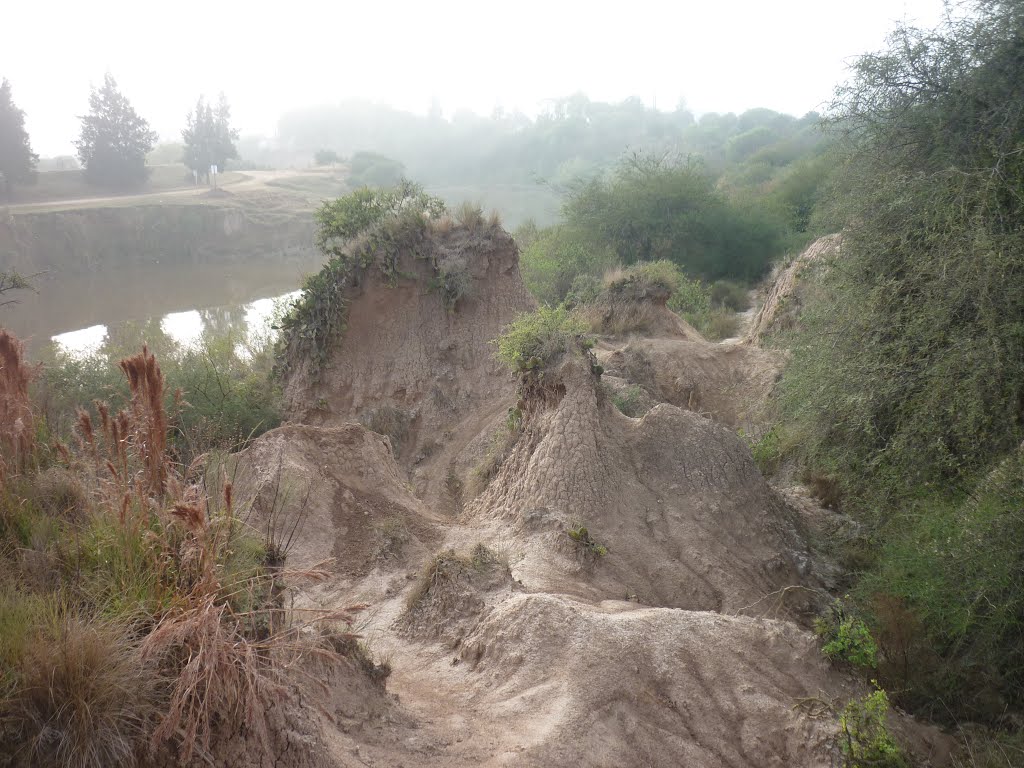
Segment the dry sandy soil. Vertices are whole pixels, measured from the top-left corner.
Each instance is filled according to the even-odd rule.
[[[657,325],[669,334],[601,338],[595,359],[582,352],[568,354],[545,370],[543,382],[524,395],[494,361],[491,340],[510,319],[533,305],[520,280],[516,247],[500,229],[434,235],[437,252],[466,256],[473,290],[451,313],[430,289],[428,267],[410,257],[395,288],[370,276],[352,299],[347,334],[332,346],[325,378],[315,386],[298,374],[286,388],[293,423],[271,431],[237,457],[238,487],[252,502],[252,523],[286,529],[301,518],[288,558],[295,567],[335,558],[327,582],[293,590],[296,608],[329,608],[366,602],[358,628],[372,649],[394,667],[385,693],[340,677],[305,701],[303,727],[295,729],[285,753],[255,758],[251,764],[341,766],[826,766],[838,764],[836,710],[868,689],[859,679],[828,664],[806,624],[821,599],[821,567],[807,550],[801,515],[762,478],[736,428],[752,426],[779,369],[779,355],[751,344],[712,344],[673,323]],[[900,715],[893,723],[924,765],[942,765],[948,741]],[[610,394],[622,384],[643,389],[646,411],[632,419],[616,410]],[[388,437],[365,428],[383,409],[399,427]],[[520,415],[513,440],[504,428],[510,408]]]

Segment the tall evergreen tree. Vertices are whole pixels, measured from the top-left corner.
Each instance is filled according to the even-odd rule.
[[[149,129],[148,122],[138,115],[125,96],[120,93],[113,77],[107,72],[102,88],[92,90],[89,101],[90,113],[82,118],[81,137],[75,144],[88,181],[98,185],[116,187],[130,187],[142,184],[147,179],[146,155],[154,146],[158,134]]]
[[[28,135],[24,127],[24,112],[13,103],[10,83],[4,78],[0,84],[0,177],[4,180],[8,194],[13,184],[32,182],[35,176],[35,167],[39,157],[32,152]]]
[[[221,93],[216,109],[205,102],[203,95],[198,99],[195,110],[189,113],[187,117],[186,128],[181,132],[185,146],[183,161],[187,167],[197,172],[200,177],[208,180],[210,167],[215,164],[221,172],[225,169],[227,162],[238,157],[235,141],[238,137],[238,133],[230,127],[230,109],[224,94]]]

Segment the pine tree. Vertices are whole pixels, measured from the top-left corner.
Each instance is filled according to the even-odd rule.
[[[201,179],[208,180],[209,168],[212,163],[212,150],[211,143],[213,117],[211,108],[205,102],[204,97],[200,96],[194,110],[187,115],[186,127],[182,132],[184,146],[183,163],[190,169],[196,172]]]
[[[237,149],[234,142],[238,139],[238,132],[232,129],[230,125],[230,109],[223,91],[219,96],[218,105],[214,114],[214,122],[216,138],[214,144],[216,149],[215,154],[215,162],[222,171],[226,166],[227,161],[238,157]]]
[[[88,181],[98,185],[116,187],[129,187],[141,185],[148,178],[145,156],[154,146],[157,135],[149,129],[148,122],[139,116],[129,102],[118,90],[114,78],[107,73],[102,88],[92,90],[89,101],[90,113],[82,118],[81,138],[75,143]]]
[[[216,110],[206,102],[203,96],[198,99],[195,110],[189,113],[187,117],[186,128],[181,132],[185,146],[183,161],[186,166],[198,173],[199,177],[208,180],[210,166],[216,165],[221,172],[225,169],[227,161],[239,157],[234,143],[239,134],[230,127],[230,110],[226,98],[222,92]]]
[[[24,128],[24,112],[16,107],[12,100],[11,85],[4,78],[0,84],[0,176],[5,182],[8,194],[15,183],[28,183],[33,181],[35,176],[35,167],[39,157],[32,152],[28,135]]]

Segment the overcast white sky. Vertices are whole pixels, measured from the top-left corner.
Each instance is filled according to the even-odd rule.
[[[630,0],[611,4],[597,0],[516,0],[511,2],[360,0],[225,1],[9,0],[4,7],[0,75],[11,80],[16,103],[25,111],[34,150],[44,156],[71,152],[90,89],[109,70],[138,111],[165,140],[179,140],[184,117],[201,92],[211,96],[225,90],[241,133],[273,134],[279,113],[293,107],[364,97],[424,113],[435,96],[449,115],[461,106],[488,115],[496,105],[536,114],[545,100],[583,91],[596,100],[618,100],[635,95],[670,110],[683,98],[694,112],[740,111],[760,105],[800,116],[826,102],[852,56],[878,48],[896,20],[908,19],[930,27],[940,18],[943,0],[661,0]]]

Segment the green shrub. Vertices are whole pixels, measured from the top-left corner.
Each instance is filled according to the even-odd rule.
[[[333,150],[324,148],[316,151],[314,155],[314,162],[318,165],[328,165],[338,163],[341,159],[337,153]]]
[[[587,346],[590,342],[586,335],[587,325],[580,317],[562,307],[555,308],[541,307],[534,312],[523,314],[509,325],[496,341],[498,358],[515,372],[523,372],[540,368],[550,363],[559,355],[581,345]]]
[[[587,527],[580,523],[575,523],[568,528],[566,532],[569,537],[575,544],[584,556],[592,558],[598,558],[606,556],[609,550],[605,545],[599,543],[593,539]]]
[[[508,457],[523,431],[523,424],[524,414],[518,407],[510,407],[504,423],[499,426],[491,437],[483,459],[479,465],[474,469],[470,486],[467,490],[472,497],[479,494],[499,471],[504,462]],[[452,476],[450,485],[455,494],[461,491],[457,477]]]
[[[621,264],[668,259],[688,273],[707,279],[727,278],[753,280],[764,274],[773,258],[781,253],[785,223],[781,215],[771,207],[729,200],[715,188],[713,175],[692,159],[634,154],[621,162],[613,175],[578,183],[570,190],[562,211],[568,226],[586,241],[599,246],[611,246]]]
[[[705,318],[701,318],[697,328],[708,340],[720,340],[735,337],[740,327],[740,319],[733,311],[725,309],[715,308]]]
[[[616,408],[622,413],[627,416],[634,417],[641,415],[642,411],[643,392],[639,386],[634,385],[624,392],[613,395],[612,401]]]
[[[589,304],[596,300],[602,290],[602,281],[597,276],[582,273],[574,278],[569,290],[564,299],[563,304],[569,310]]]
[[[708,315],[711,310],[711,300],[710,291],[704,283],[697,279],[691,279],[681,276],[674,292],[668,303],[669,308],[681,315],[690,322],[694,324],[691,318],[696,318]]]
[[[872,669],[876,667],[878,649],[876,643],[864,621],[854,615],[850,615],[845,607],[837,601],[832,606],[827,616],[818,618],[815,623],[815,632],[824,641],[822,652],[831,660],[840,660],[856,666]]]
[[[977,721],[993,721],[1005,707],[1024,707],[1024,645],[1020,644],[1021,618],[1024,614],[1024,595],[1020,588],[1024,574],[1020,554],[1024,549],[1024,451],[1015,452],[966,494],[951,497],[933,489],[907,505],[878,529],[874,560],[853,591],[854,598],[872,612],[872,623],[891,662],[883,666],[884,682],[902,690],[901,702],[935,717],[949,717],[947,708]],[[880,596],[889,596],[905,608],[897,614],[888,616],[876,608]],[[907,626],[914,626],[914,633],[904,639]]]
[[[879,611],[872,626],[885,651],[880,673],[895,680],[902,704],[943,719],[997,721],[1005,711],[1024,707],[1021,592],[1024,533],[1019,446],[1024,438],[1024,203],[1024,155],[1019,151],[1024,115],[1018,108],[1024,61],[1020,55],[1024,18],[1011,4],[975,2],[952,11],[935,30],[898,27],[885,50],[858,59],[852,79],[838,91],[832,114],[840,136],[840,161],[829,218],[843,229],[842,252],[823,262],[814,291],[806,299],[779,394],[783,422],[792,437],[792,456],[811,472],[840,482],[845,510],[865,526],[865,558],[852,593],[866,616],[873,605],[899,605],[916,630],[910,638]]]
[[[400,162],[379,154],[371,152],[360,151],[355,153],[349,161],[349,175],[347,182],[350,188],[366,187],[373,188],[383,188],[390,187],[400,184],[403,178],[405,170],[404,165]]]
[[[903,751],[893,739],[886,724],[886,718],[889,711],[889,700],[884,690],[878,689],[863,698],[851,700],[840,714],[838,740],[844,768],[910,768],[910,763]]]
[[[187,464],[195,457],[214,449],[241,447],[253,438],[280,425],[280,388],[273,378],[273,343],[269,334],[255,328],[246,332],[230,329],[219,333],[207,333],[193,346],[182,348],[159,338],[155,339],[167,385],[165,392],[165,408],[175,416],[176,428],[170,439],[180,460]],[[33,388],[33,397],[45,416],[45,422],[56,437],[67,441],[77,420],[77,410],[80,405],[103,400],[115,412],[126,404],[126,392],[116,363],[150,339],[146,329],[125,332],[121,338],[107,344],[97,353],[86,356],[69,355],[55,346],[45,350],[43,356],[44,366]]]
[[[758,441],[751,443],[752,456],[762,474],[768,476],[773,475],[778,468],[782,458],[782,441],[780,435],[780,427],[776,425],[764,433]]]
[[[574,288],[583,286],[577,281],[598,281],[603,273],[616,263],[616,256],[607,246],[594,245],[569,228],[558,226],[530,233],[520,256],[520,269],[525,285],[538,302],[554,306],[567,299]],[[585,303],[584,297],[576,297],[574,304]]]
[[[749,308],[750,304],[749,292],[745,287],[735,282],[726,280],[718,280],[711,285],[710,294],[712,303],[736,312],[742,312]]]

